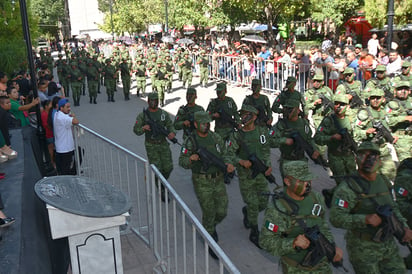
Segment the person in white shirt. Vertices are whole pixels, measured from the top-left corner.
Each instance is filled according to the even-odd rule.
[[[402,60],[397,51],[395,50],[391,50],[389,53],[389,62],[387,65],[387,69],[386,71],[387,75],[392,76],[390,77],[397,75],[401,73],[401,70]]]
[[[373,32],[372,37],[368,42],[367,46],[369,54],[373,56],[377,57],[378,51],[379,49],[380,51],[381,47],[377,38],[377,34]]]
[[[55,158],[57,171],[59,175],[76,175],[76,168],[74,158],[74,154],[75,148],[72,130],[72,125],[76,125],[79,124],[79,120],[75,117],[74,113],[71,113],[71,107],[69,101],[65,98],[61,98],[58,103],[58,110],[55,115],[53,121],[53,126],[55,141],[56,156]]]

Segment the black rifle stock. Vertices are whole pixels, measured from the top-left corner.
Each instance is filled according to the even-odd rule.
[[[248,158],[248,160],[252,162],[252,178],[254,178],[260,173],[262,173],[269,182],[270,183],[277,184],[275,185],[279,186],[276,181],[275,177],[271,174],[269,175],[265,175],[265,173],[268,168],[269,167],[265,165],[263,161],[256,156],[256,154],[250,154]]]
[[[148,114],[148,109],[145,109],[144,112],[145,115],[147,119],[146,118],[146,123],[150,126],[153,136],[162,136],[167,137],[169,134],[170,133],[165,127],[161,126],[158,124],[151,118],[149,112]],[[178,144],[181,145],[175,137],[172,139],[166,138],[169,140],[174,144]]]
[[[211,164],[215,166],[221,171],[224,173],[224,183],[226,184],[230,184],[230,180],[234,177],[234,172],[230,173],[227,172],[227,166],[225,162],[219,157],[215,155],[205,148],[200,146],[199,146],[196,151],[199,156],[201,161],[202,161],[203,169],[207,171]]]
[[[394,142],[394,138],[389,130],[383,125],[382,121],[374,121],[373,124],[373,128],[377,129],[376,130],[376,134],[374,137],[374,139],[380,140],[378,139],[383,138],[388,142],[392,144]]]
[[[299,149],[302,149],[312,161],[316,164],[321,165],[325,170],[328,165],[326,160],[319,154],[319,155],[316,159],[312,157],[313,154],[315,150],[310,143],[305,140],[298,131],[294,131],[293,133],[292,131],[291,137],[294,141]]]

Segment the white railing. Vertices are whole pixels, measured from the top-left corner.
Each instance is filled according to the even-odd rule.
[[[78,175],[92,178],[103,183],[114,185],[127,194],[132,205],[128,222],[128,228],[144,241],[151,249],[157,260],[157,264],[153,266],[153,271],[159,273],[240,273],[220,247],[207,232],[196,217],[165,178],[161,174],[154,165],[149,165],[147,160],[126,149],[82,125],[74,126],[75,144],[77,148],[76,153],[76,162]],[[166,199],[171,202],[161,202],[161,189],[158,184],[163,185],[166,190]],[[209,254],[209,247],[217,255],[218,260],[213,259]]]

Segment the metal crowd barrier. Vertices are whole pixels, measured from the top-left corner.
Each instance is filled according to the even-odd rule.
[[[156,273],[240,273],[220,247],[206,231],[200,222],[172,187],[154,165],[149,165],[147,160],[126,149],[83,125],[76,125],[74,129],[75,150],[78,176],[86,176],[117,187],[129,196],[132,206],[127,227],[146,243],[152,250],[157,262],[152,271]],[[166,199],[171,201],[167,203],[161,201],[161,188],[159,184],[163,185],[166,190]],[[211,258],[209,254],[209,247],[217,254],[218,260]]]

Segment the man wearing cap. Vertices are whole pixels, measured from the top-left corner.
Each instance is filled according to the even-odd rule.
[[[156,90],[159,95],[160,107],[164,107],[164,99],[165,95],[164,93],[168,75],[165,67],[162,60],[158,59],[156,63],[156,68],[151,71],[156,74],[155,75],[155,84]]]
[[[93,61],[88,63],[87,76],[88,88],[89,94],[90,104],[95,103],[93,104],[97,104],[96,100],[97,96],[97,91],[99,79],[99,71],[97,67],[96,65],[95,67],[93,60],[91,60]]]
[[[268,198],[260,193],[268,191],[268,184],[265,176],[269,176],[272,172],[270,157],[270,148],[274,146],[273,139],[269,134],[267,127],[259,127],[255,125],[258,113],[257,109],[249,105],[243,105],[240,112],[242,128],[237,131],[233,132],[226,143],[230,154],[236,166],[239,179],[239,185],[242,198],[246,206],[242,208],[244,228],[251,229],[249,240],[259,248],[259,241],[258,218],[259,212],[266,208]],[[261,160],[267,168],[264,174],[260,173],[254,178],[252,176],[253,169],[252,162],[249,160],[253,153]]]
[[[347,94],[348,97],[350,102],[351,108],[358,108],[362,106],[363,105],[363,100],[360,100],[362,102],[358,102],[354,99],[358,97],[362,99],[362,84],[359,80],[355,80],[355,70],[352,68],[346,68],[343,73],[344,77],[343,83],[337,86],[335,94]]]
[[[272,131],[273,137],[275,141],[275,146],[280,148],[281,155],[279,161],[279,169],[283,179],[284,174],[283,170],[283,166],[286,162],[301,160],[306,161],[305,152],[300,144],[296,143],[292,136],[298,134],[311,145],[314,151],[312,157],[312,158],[317,159],[320,155],[319,150],[312,137],[312,132],[309,123],[306,119],[300,117],[300,102],[294,99],[290,99],[285,102],[283,109],[283,117],[273,126]]]
[[[214,239],[217,243],[218,237],[216,226],[227,216],[228,198],[224,182],[224,173],[211,163],[205,162],[198,153],[198,149],[202,147],[226,163],[228,173],[234,172],[234,167],[231,163],[231,159],[228,155],[223,139],[217,134],[209,130],[211,119],[209,113],[204,111],[199,111],[194,113],[194,124],[195,130],[185,141],[182,147],[179,159],[179,163],[183,168],[192,170],[192,178],[194,189],[202,211],[202,223],[206,230]],[[210,254],[217,259],[212,250],[209,250]]]
[[[326,208],[322,196],[318,193],[311,190],[311,181],[315,178],[309,170],[307,162],[303,161],[292,161],[284,165],[285,176],[283,180],[285,186],[283,192],[276,194],[266,211],[264,217],[264,227],[262,227],[260,235],[260,244],[266,251],[275,256],[280,256],[280,261],[283,273],[332,273],[327,257],[325,256],[315,265],[303,265],[304,259],[310,250],[310,240],[305,235],[305,228],[311,228],[318,225],[319,230],[330,243],[334,244],[333,236],[325,219]],[[338,262],[342,261],[343,252],[340,248],[335,246],[333,261]]]
[[[355,45],[354,53],[355,53],[357,59],[359,59],[361,54],[362,49],[362,47],[363,49],[362,44],[358,44],[360,43],[356,44]]]
[[[313,78],[313,87],[305,91],[304,95],[305,103],[305,113],[309,115],[309,111],[312,111],[312,119],[316,128],[317,128],[325,115],[332,111],[331,106],[326,106],[323,98],[325,98],[330,101],[332,100],[333,93],[331,89],[324,85],[324,79],[323,75],[317,74]]]
[[[403,160],[400,164],[397,170],[397,174],[394,183],[394,188],[396,195],[396,201],[402,214],[407,221],[409,227],[412,227],[412,180],[409,179],[412,178],[412,158],[410,157]],[[412,269],[412,253],[410,253],[404,260],[407,269]]]
[[[295,77],[289,76],[291,77],[288,77],[286,82],[286,86],[282,91],[276,98],[273,103],[271,108],[273,112],[280,114],[283,112],[283,106],[287,100],[292,99],[298,101],[302,104],[302,108],[304,108],[304,103],[305,101],[302,94],[296,90],[295,91],[296,81],[297,81]]]
[[[409,82],[405,81],[400,81],[397,85],[395,91],[395,99],[386,104],[385,110],[387,114],[387,118],[388,124],[390,128],[394,135],[398,137],[397,141],[394,145],[398,158],[399,162],[403,160],[412,156],[412,114],[412,102],[409,98],[410,91],[409,86]]]
[[[176,135],[172,120],[167,112],[159,108],[158,109],[159,99],[158,94],[153,92],[148,94],[148,108],[138,114],[133,130],[135,134],[139,136],[145,134],[145,146],[148,159],[150,164],[154,164],[166,179],[168,179],[173,169],[173,164],[171,151],[167,139],[172,140]],[[167,137],[160,134],[154,134],[148,122],[150,120],[165,128],[169,133]],[[162,185],[162,200],[165,201],[165,191]]]
[[[328,147],[328,162],[337,186],[342,180],[341,176],[352,174],[356,170],[355,155],[357,145],[353,140],[352,119],[347,114],[349,109],[350,109],[348,97],[342,94],[338,94],[333,97],[334,107],[333,112],[326,116],[321,122],[316,131],[314,138],[316,144]],[[335,188],[330,189],[325,189],[321,191],[325,197],[326,204],[330,207],[331,199]]]
[[[216,88],[217,98],[211,99],[211,100],[207,108],[207,110],[215,121],[215,132],[221,136],[223,140],[226,140],[237,125],[240,124],[240,118],[235,101],[230,97],[226,96],[227,91],[226,82],[217,83]],[[228,121],[221,117],[223,112],[224,117],[229,117],[231,121]]]
[[[412,75],[410,71],[411,71],[411,63],[408,61],[403,61],[401,68],[401,74],[398,75],[393,78],[393,85],[396,87],[397,82],[402,81],[408,81],[409,83],[410,89],[412,86]]]
[[[157,65],[156,61],[157,57],[156,54],[152,54],[150,55],[151,59],[147,64],[147,68],[151,79],[151,83],[152,91],[153,92],[157,91],[155,84],[156,76],[156,70]]]
[[[130,59],[126,54],[122,59],[122,63],[120,63],[119,67],[121,74],[121,78],[122,80],[124,97],[126,101],[130,100],[130,93],[131,79],[132,71],[131,73],[132,68],[132,64]]]
[[[58,110],[55,115],[53,121],[53,126],[55,142],[56,157],[55,158],[58,175],[75,175],[76,173],[75,157],[74,152],[75,148],[72,130],[72,125],[76,125],[79,124],[79,121],[73,113],[71,113],[71,108],[68,99],[64,98],[59,100],[58,105]]]
[[[386,66],[382,65],[378,65],[375,70],[376,72],[376,78],[373,78],[368,81],[362,95],[362,97],[365,101],[369,96],[369,92],[373,89],[377,88],[382,89],[385,93],[385,98],[387,102],[388,102],[394,98],[394,88],[392,87],[390,79],[386,75]]]
[[[412,240],[412,232],[408,227],[406,221],[400,212],[392,196],[392,186],[387,177],[379,173],[381,150],[377,144],[367,141],[360,144],[357,151],[356,162],[358,167],[357,172],[352,175],[345,177],[343,181],[338,185],[333,196],[332,205],[330,212],[330,221],[336,227],[346,229],[346,246],[349,254],[349,258],[356,273],[406,273],[405,266],[401,257],[400,258],[398,247],[391,232],[386,233],[387,222],[376,212],[386,208],[399,220],[404,228],[405,233],[402,241],[406,242]]]
[[[252,94],[247,96],[243,101],[242,105],[250,105],[258,110],[258,114],[256,122],[256,125],[264,127],[271,127],[272,122],[273,120],[272,116],[272,112],[269,100],[267,96],[260,93],[261,89],[261,81],[258,79],[253,79],[251,84]]]
[[[106,65],[103,70],[102,73],[104,76],[106,91],[108,98],[108,102],[115,102],[114,97],[114,93],[116,90],[116,83],[117,71],[110,58],[106,58]]]
[[[145,96],[146,94],[146,67],[142,59],[141,58],[137,58],[135,62],[135,65],[133,70],[135,74],[136,78],[137,92],[137,97],[140,97],[140,89],[142,92],[142,96]]]
[[[175,71],[175,68],[173,62],[172,62],[170,54],[167,52],[166,54],[164,63],[166,71],[166,76],[167,74],[166,80],[165,89],[167,93],[170,93],[172,91],[173,75]]]
[[[183,84],[182,85],[184,89],[187,81],[187,87],[190,87],[192,82],[193,75],[192,68],[193,68],[192,59],[190,56],[188,51],[185,51],[181,60],[180,58],[179,65],[181,66],[182,72],[182,80]]]
[[[80,70],[79,70],[76,62],[71,62],[70,79],[72,91],[73,101],[74,99],[74,106],[79,106],[80,104],[81,88],[82,86],[83,76]]]
[[[196,104],[195,102],[197,98],[197,93],[196,89],[192,88],[188,88],[186,94],[187,104],[180,107],[175,117],[174,126],[176,130],[183,130],[183,141],[195,130],[194,123],[194,113],[205,110],[202,106]]]
[[[380,157],[382,164],[380,171],[390,179],[393,180],[395,176],[396,168],[391,153],[389,144],[397,142],[397,136],[392,136],[392,138],[388,135],[385,139],[385,136],[377,133],[382,132],[377,128],[381,127],[390,132],[390,128],[387,122],[387,113],[384,107],[385,100],[384,95],[384,91],[380,89],[373,89],[370,92],[369,102],[370,100],[370,106],[360,109],[357,114],[357,117],[354,128],[354,138],[357,142],[370,141],[376,144],[380,149]]]
[[[199,64],[200,68],[200,85],[203,87],[207,87],[208,79],[208,73],[209,59],[207,55],[205,50],[202,50],[201,49],[199,58],[197,60],[197,64]]]

